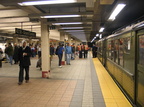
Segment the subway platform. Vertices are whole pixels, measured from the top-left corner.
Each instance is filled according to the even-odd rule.
[[[17,65],[12,65],[12,66],[8,63],[3,62],[3,66],[0,70],[0,107],[132,107],[132,106],[117,86],[105,69],[101,64],[97,58],[92,58],[90,52],[87,59],[79,59],[78,56],[75,60],[71,60],[71,65],[63,65],[61,69],[58,66],[58,60],[57,56],[54,56],[51,65],[51,72],[50,77],[49,79],[43,78],[42,79],[42,74],[39,68],[36,68],[36,63],[38,59],[36,58],[31,58],[31,62],[32,64],[30,67],[30,82],[28,83],[23,83],[22,85],[18,85],[18,80],[19,66]]]

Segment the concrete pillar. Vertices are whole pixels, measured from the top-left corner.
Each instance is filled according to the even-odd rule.
[[[71,45],[72,44],[71,40],[71,36],[69,34],[68,37],[68,43]]]
[[[32,46],[32,42],[33,43],[31,38],[29,38],[29,46],[31,44]]]
[[[61,32],[60,35],[60,41],[63,42],[64,42],[64,48],[65,50],[65,34]],[[65,52],[64,50],[63,54],[61,65],[65,65]]]
[[[41,19],[41,48],[42,50],[41,51],[42,55],[41,53],[42,57],[41,55],[42,59],[42,76],[43,78],[47,77],[48,79],[50,72],[50,57],[49,46],[50,48],[49,41],[49,34],[48,25],[44,24],[47,23],[47,19]]]
[[[14,43],[19,44],[18,41],[18,37],[13,37],[13,44],[16,44]]]

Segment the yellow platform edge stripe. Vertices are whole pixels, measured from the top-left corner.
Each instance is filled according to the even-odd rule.
[[[96,70],[96,74],[97,74],[100,85],[104,99],[106,106],[107,107],[132,107],[132,105],[130,103],[119,88],[113,80],[112,78],[107,71],[103,66],[98,59],[99,58],[93,58],[93,62]]]

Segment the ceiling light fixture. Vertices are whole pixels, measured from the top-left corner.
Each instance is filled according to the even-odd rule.
[[[103,32],[105,28],[103,27],[101,27],[99,31],[99,32]]]
[[[126,5],[127,4],[118,4],[110,16],[108,20],[113,20],[111,21],[115,20],[116,17],[122,10]]]
[[[96,37],[100,36],[98,35],[100,34],[96,34]]]
[[[102,34],[100,34],[99,38],[101,39],[102,38]]]
[[[70,22],[68,23],[51,23],[54,25],[65,25],[78,24],[82,24],[82,22]]]
[[[22,6],[26,6],[35,5],[39,5],[52,4],[58,4],[69,3],[73,3],[77,1],[75,0],[54,0],[50,1],[52,0],[48,0],[46,1],[32,1],[19,3],[18,4]]]
[[[67,32],[80,32],[85,30],[66,30],[68,31],[64,31]]]
[[[41,18],[61,18],[74,17],[80,17],[80,15],[53,15],[51,16],[41,16]]]
[[[62,29],[83,29],[83,27],[61,27],[63,28],[59,28]]]

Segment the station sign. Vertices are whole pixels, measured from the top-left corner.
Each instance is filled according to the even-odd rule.
[[[34,32],[29,31],[17,28],[15,28],[15,34],[26,35],[24,36],[32,37],[36,37],[36,33]]]

